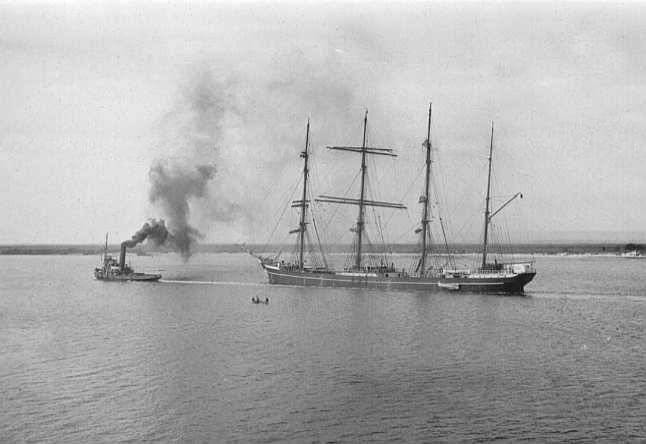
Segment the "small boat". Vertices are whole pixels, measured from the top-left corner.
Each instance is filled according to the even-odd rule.
[[[258,297],[252,297],[252,303],[257,304],[269,304],[269,299],[267,298],[264,299],[266,300],[262,300]]]
[[[451,291],[456,291],[460,290],[460,285],[455,283],[439,282],[438,283],[438,287],[442,289],[453,290]]]
[[[104,252],[102,256],[102,262],[100,266],[95,268],[94,275],[97,280],[112,281],[157,281],[163,277],[159,274],[136,273],[129,265],[125,263],[126,251],[126,243],[121,243],[120,257],[118,262],[113,256],[108,254],[108,237],[106,233],[106,240]]]

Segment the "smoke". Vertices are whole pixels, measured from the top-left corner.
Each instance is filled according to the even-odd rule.
[[[190,211],[189,200],[203,198],[207,192],[207,184],[214,177],[216,170],[215,165],[182,165],[177,163],[166,165],[158,160],[152,166],[150,172],[151,189],[149,195],[150,202],[159,206],[169,221],[172,233],[167,233],[169,242],[162,241],[181,253],[182,257],[186,259],[190,258],[192,246],[203,236],[198,229],[192,226],[189,222]]]
[[[158,220],[152,219],[147,222],[128,240],[122,242],[128,248],[132,248],[145,241],[151,242],[154,247],[158,247],[163,246],[179,252],[184,260],[188,260],[192,253],[191,249],[194,244],[202,235],[198,230],[188,224],[180,229],[173,232],[169,231],[163,218]]]
[[[128,248],[132,248],[148,239],[148,240],[152,241],[155,246],[159,246],[167,244],[167,242],[173,242],[173,235],[171,235],[166,227],[164,219],[157,220],[151,219],[150,221],[145,223],[132,237],[131,239],[123,242]]]
[[[169,221],[169,229],[163,219],[158,220],[152,219],[146,223],[134,234],[130,240],[124,242],[129,249],[147,240],[152,241],[154,246],[164,246],[180,253],[184,261],[191,257],[193,245],[204,236],[200,231],[189,223],[190,209],[189,200],[203,198],[207,192],[207,183],[214,178],[216,170],[215,165],[183,165],[178,163],[166,164],[157,159],[151,167],[149,175],[151,186],[149,194],[149,201],[159,207]]]
[[[151,219],[125,243],[130,248],[148,239],[156,246],[164,246],[180,253],[184,261],[190,258],[194,245],[205,236],[191,221],[192,209],[202,210],[207,209],[209,214],[214,214],[213,208],[219,208],[219,219],[227,219],[235,208],[232,204],[214,205],[210,185],[216,174],[219,150],[222,144],[223,120],[229,106],[224,95],[227,90],[226,85],[214,85],[215,79],[208,70],[198,70],[182,88],[175,104],[159,123],[161,137],[157,149],[160,155],[153,161],[149,171],[150,188],[148,201],[169,221]]]
[[[150,187],[149,200],[155,211],[167,221],[168,236],[163,244],[181,253],[184,259],[188,259],[195,244],[204,238],[203,231],[208,232],[210,240],[234,241],[252,235],[258,225],[263,230],[269,217],[281,203],[274,202],[273,189],[284,189],[282,181],[291,180],[284,168],[291,164],[303,145],[305,120],[312,114],[320,116],[316,134],[331,132],[337,121],[328,116],[344,117],[348,111],[352,96],[345,81],[323,69],[328,63],[309,63],[301,57],[285,56],[264,61],[262,70],[233,59],[221,64],[203,62],[190,65],[169,110],[158,121],[159,140],[155,147],[156,155],[149,172]],[[300,67],[299,75],[294,74],[295,67]]]

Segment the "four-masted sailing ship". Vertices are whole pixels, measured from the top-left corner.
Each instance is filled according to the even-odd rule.
[[[420,237],[420,249],[416,267],[407,272],[404,268],[396,268],[393,262],[382,261],[376,265],[364,261],[365,212],[367,207],[378,207],[394,209],[406,209],[402,204],[368,199],[366,192],[367,156],[396,156],[391,149],[366,146],[367,110],[363,123],[363,140],[361,146],[328,146],[327,149],[357,153],[361,156],[360,189],[358,198],[339,197],[323,195],[316,198],[316,202],[358,206],[358,214],[356,224],[352,230],[354,234],[352,262],[339,271],[328,266],[324,256],[321,265],[305,264],[305,237],[307,230],[306,211],[311,202],[307,199],[309,168],[309,132],[310,126],[308,120],[305,148],[301,155],[304,161],[302,198],[292,202],[292,207],[300,208],[300,225],[289,233],[298,234],[297,246],[298,252],[296,260],[287,262],[276,257],[272,258],[257,256],[270,284],[327,287],[349,287],[433,291],[444,290],[515,294],[522,293],[525,285],[531,281],[536,273],[532,262],[512,263],[497,262],[491,263],[487,260],[488,235],[492,218],[517,197],[522,196],[519,192],[493,212],[490,208],[491,168],[493,145],[493,124],[489,150],[487,183],[484,218],[484,230],[481,265],[474,269],[457,269],[451,260],[441,267],[429,265],[430,239],[430,210],[431,140],[430,136],[432,108],[429,104],[427,136],[424,145],[426,153],[424,194],[418,199],[422,206],[421,227],[416,230]]]

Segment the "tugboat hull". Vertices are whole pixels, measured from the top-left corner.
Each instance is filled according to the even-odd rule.
[[[496,273],[450,278],[433,277],[421,278],[408,276],[404,273],[391,272],[387,273],[365,273],[287,270],[273,265],[262,264],[270,284],[322,287],[372,288],[389,290],[424,291],[434,292],[441,291],[452,291],[482,293],[522,294],[525,285],[531,281],[535,275],[534,271],[515,274],[503,273]]]
[[[95,272],[95,277],[97,280],[112,281],[158,281],[162,276],[158,274],[135,273],[125,274],[107,274],[100,272]]]

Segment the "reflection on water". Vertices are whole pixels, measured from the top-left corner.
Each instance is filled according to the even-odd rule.
[[[267,286],[256,262],[243,254],[199,255],[186,265],[172,255],[132,258],[134,268],[143,271],[163,270],[164,283],[117,283],[92,281],[91,272],[97,258],[84,256],[0,257],[0,383],[3,409],[0,434],[8,442],[238,441],[245,442],[288,441],[447,441],[499,439],[637,441],[646,440],[646,339],[643,331],[646,318],[646,261],[588,257],[538,257],[539,274],[524,298],[444,293],[434,294]],[[253,296],[270,299],[270,305],[250,304]]]

